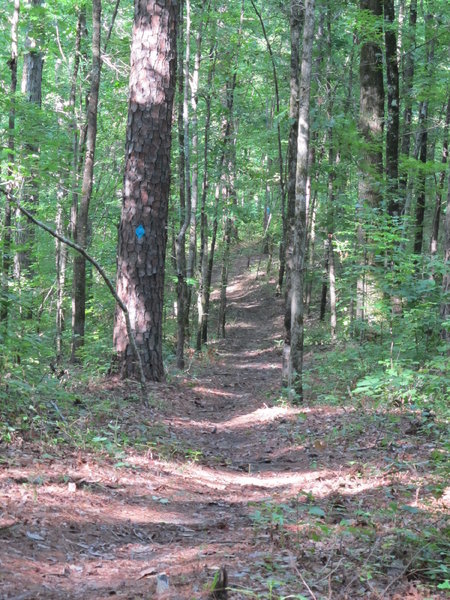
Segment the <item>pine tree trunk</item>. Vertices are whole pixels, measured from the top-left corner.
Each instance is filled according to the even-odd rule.
[[[135,10],[131,56],[130,95],[126,140],[126,157],[122,213],[119,231],[117,293],[129,310],[132,329],[147,379],[159,381],[164,379],[162,352],[162,326],[165,258],[167,235],[167,220],[170,183],[171,133],[175,79],[177,4],[176,0],[135,0]],[[121,377],[139,377],[139,372],[122,315],[117,309],[114,330],[114,345]]]
[[[88,106],[88,115],[86,137],[86,147],[83,172],[80,204],[77,211],[75,225],[75,242],[85,250],[88,245],[88,227],[89,209],[93,186],[95,152],[97,133],[97,120],[101,65],[101,0],[93,0],[92,7],[92,58],[91,81]],[[73,270],[72,323],[72,338],[71,361],[76,363],[79,359],[78,351],[84,344],[86,307],[86,261],[84,257],[77,254],[74,259]]]

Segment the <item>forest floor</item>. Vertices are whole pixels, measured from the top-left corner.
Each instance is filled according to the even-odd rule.
[[[0,599],[143,599],[161,598],[195,600],[209,598],[220,567],[227,568],[230,599],[434,599],[446,597],[445,516],[450,497],[441,469],[444,453],[441,426],[424,427],[417,415],[401,407],[381,408],[366,398],[353,398],[349,381],[347,401],[329,402],[314,395],[314,386],[333,381],[333,373],[322,368],[310,380],[310,397],[300,407],[292,406],[281,394],[282,299],[276,297],[274,280],[256,275],[255,263],[248,269],[246,257],[237,258],[230,276],[227,339],[210,344],[202,356],[190,355],[186,373],[172,375],[167,384],[151,385],[150,407],[141,404],[137,388],[113,379],[81,386],[65,381],[71,400],[63,404],[51,403],[55,413],[53,430],[37,419],[28,432],[0,444]],[[307,347],[306,368],[328,349],[319,345]]]

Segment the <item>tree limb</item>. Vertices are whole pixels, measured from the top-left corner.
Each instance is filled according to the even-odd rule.
[[[13,198],[9,199],[14,203],[21,213],[25,215],[29,220],[37,226],[42,229],[61,242],[70,247],[83,256],[87,261],[93,265],[104,281],[123,313],[126,323],[127,332],[132,349],[138,364],[141,389],[144,396],[146,392],[146,383],[142,360],[138,350],[132,328],[128,310],[126,306],[118,295],[113,284],[102,267],[94,258],[89,255],[83,247],[56,232],[33,216],[28,210],[21,206],[20,202]]]

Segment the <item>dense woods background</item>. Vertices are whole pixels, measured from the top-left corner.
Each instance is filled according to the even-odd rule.
[[[199,350],[209,337],[226,333],[226,284],[230,248],[253,241],[268,258],[268,269],[279,269],[278,293],[287,293],[287,313],[291,312],[291,289],[301,291],[305,314],[320,321],[305,332],[321,343],[349,340],[376,342],[371,368],[372,386],[407,388],[420,372],[421,386],[444,367],[448,334],[448,212],[448,6],[438,1],[335,3],[224,3],[208,1],[179,3],[170,18],[178,22],[177,86],[172,124],[172,166],[165,266],[164,305],[149,320],[162,320],[164,361],[182,368],[186,344]],[[1,300],[2,372],[12,394],[16,387],[42,385],[49,367],[81,362],[88,373],[106,373],[111,366],[114,300],[91,265],[27,221],[17,208],[17,202],[59,233],[75,241],[97,259],[113,282],[116,275],[117,232],[123,187],[133,8],[129,3],[47,2],[7,2],[1,15],[1,112],[2,118],[1,235],[2,275]],[[209,295],[213,265],[222,272],[217,333],[210,324]],[[286,314],[286,348],[293,330],[295,356],[303,343]],[[309,127],[301,146],[297,131],[298,108]],[[163,378],[161,362],[148,377]],[[309,63],[309,84],[304,78],[304,59]],[[312,57],[304,45],[310,33]],[[299,151],[303,164],[295,166]],[[290,371],[301,374],[298,363]],[[164,229],[165,215],[157,227]]]

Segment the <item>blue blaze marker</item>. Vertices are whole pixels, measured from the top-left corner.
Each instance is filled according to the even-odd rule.
[[[145,230],[142,224],[136,228],[136,235],[139,240],[145,235]]]

